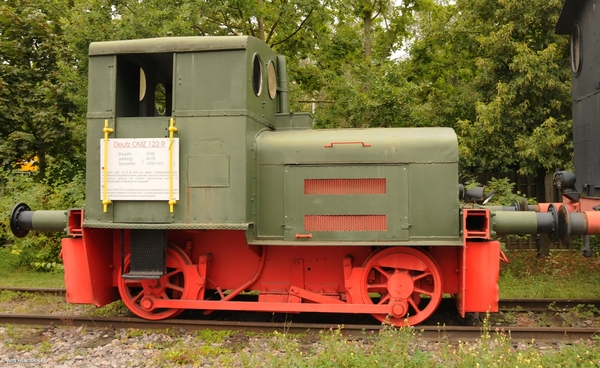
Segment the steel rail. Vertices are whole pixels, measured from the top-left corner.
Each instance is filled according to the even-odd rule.
[[[60,326],[77,327],[81,326],[113,329],[128,328],[154,330],[173,329],[177,332],[185,332],[208,329],[213,330],[228,330],[257,333],[270,333],[277,331],[281,333],[300,334],[317,334],[321,331],[341,329],[341,334],[347,337],[364,337],[380,331],[385,327],[381,325],[342,325],[303,323],[279,323],[191,320],[175,319],[159,321],[150,321],[138,318],[77,316],[63,315],[0,314],[0,324],[39,326]],[[498,328],[486,331],[483,327],[461,326],[417,326],[411,328],[422,338],[434,341],[446,340],[451,341],[473,341],[484,338],[508,337],[513,341],[522,341],[567,342],[582,339],[589,339],[599,334],[600,328],[551,328],[529,327],[508,327]]]
[[[4,291],[21,292],[26,293],[47,294],[51,294],[59,296],[60,295],[66,295],[66,289],[62,288],[42,288],[20,287],[0,287],[0,291]]]
[[[592,306],[600,310],[600,299],[563,299],[541,298],[505,298],[499,300],[499,310],[504,311],[546,311],[550,309],[557,310],[566,310],[574,307],[578,305]],[[66,295],[66,290],[62,288],[40,288],[18,287],[0,287],[0,291],[6,291],[23,292],[43,294],[62,295]]]
[[[534,312],[553,311],[565,311],[580,305],[591,306],[600,310],[600,299],[562,299],[540,298],[507,298],[499,300],[498,307],[500,311]],[[7,287],[1,286],[0,291],[7,291],[42,294],[55,295],[57,296],[66,295],[66,290],[62,288],[40,288],[18,287]]]

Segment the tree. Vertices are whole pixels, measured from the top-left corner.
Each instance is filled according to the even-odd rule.
[[[408,49],[408,55],[405,61],[406,78],[413,86],[413,95],[414,101],[411,115],[415,126],[435,126],[454,127],[459,119],[471,119],[475,117],[475,103],[479,97],[477,89],[471,86],[476,74],[475,56],[476,50],[476,44],[471,33],[466,30],[461,22],[461,15],[455,4],[448,4],[433,2],[422,8],[415,17],[416,20],[412,28],[413,38]]]
[[[294,71],[294,81],[298,83],[307,100],[327,101],[329,103],[317,105],[315,116],[318,127],[359,127],[382,126],[402,126],[411,125],[410,115],[412,100],[411,86],[406,79],[404,66],[392,60],[392,55],[404,45],[414,13],[425,2],[419,0],[396,3],[382,0],[358,0],[350,2],[337,2],[332,10],[335,21],[329,28],[327,37],[322,37],[310,56],[303,60],[298,69]]]
[[[568,40],[553,33],[561,7],[561,1],[544,1],[522,2],[514,0],[460,0],[453,4],[436,4],[420,13],[416,36],[410,51],[413,75],[409,80],[418,85],[420,107],[414,120],[429,120],[434,125],[454,127],[459,136],[462,169],[466,172],[498,171],[503,172],[518,171],[522,174],[550,172],[559,167],[568,166],[571,160],[570,121],[571,110],[570,97],[570,74],[567,66]]]
[[[294,41],[298,45],[316,38],[323,25],[328,1],[296,0],[242,0],[220,1],[182,0],[175,1],[155,0],[138,1],[132,0],[107,1],[95,0],[77,0],[77,14],[74,24],[80,26],[73,30],[86,37],[92,34],[96,41],[122,39],[178,36],[250,35],[260,39],[273,47]],[[88,28],[79,28],[86,24]]]
[[[45,179],[48,157],[52,156],[70,161],[81,145],[75,138],[73,126],[71,120],[75,107],[66,94],[61,74],[68,52],[61,38],[62,30],[59,18],[66,11],[68,3],[60,2],[34,1],[5,1],[0,9],[0,96],[0,161],[3,167],[9,169],[21,160],[36,157],[39,165],[38,178]]]

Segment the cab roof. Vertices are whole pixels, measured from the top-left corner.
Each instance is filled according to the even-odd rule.
[[[89,56],[102,55],[129,54],[152,53],[191,52],[221,50],[225,50],[248,49],[250,42],[261,42],[257,39],[250,36],[193,36],[191,37],[171,37],[144,39],[112,41],[96,42],[91,43],[89,49]]]

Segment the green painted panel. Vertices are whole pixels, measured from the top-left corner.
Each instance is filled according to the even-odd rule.
[[[103,56],[90,58],[89,63],[89,76],[88,99],[88,116],[91,114],[105,114],[107,117],[114,116],[116,85],[116,56]]]
[[[164,138],[168,137],[167,130],[169,126],[170,120],[168,117],[132,117],[128,118],[118,118],[116,122],[114,133],[110,135],[110,138]]]
[[[284,228],[284,165],[266,165],[259,167],[258,203],[257,207],[258,219],[257,217],[258,236],[262,238],[283,238]]]
[[[408,240],[409,233],[408,202],[408,186],[406,165],[355,165],[333,166],[287,165],[285,169],[284,208],[284,240],[289,241],[295,240],[304,241],[308,239],[297,238],[297,233],[301,236],[311,235],[310,241],[393,241]],[[309,189],[314,180],[315,184],[314,189]]]
[[[170,215],[170,208],[167,201],[113,201],[112,205],[114,213],[114,222],[129,223],[168,223],[173,222],[173,216]]]
[[[213,115],[218,114],[218,110],[236,110],[246,109],[246,66],[245,50],[234,50],[208,53],[188,53],[176,55],[175,76],[175,90],[174,108],[177,114],[183,111],[195,111],[199,113],[203,111],[212,111]]]
[[[458,185],[458,164],[447,163],[449,164],[410,164],[408,177],[409,181],[410,203],[409,216],[412,220],[410,230],[411,240],[454,240],[459,239],[459,205],[457,183]]]
[[[276,114],[276,129],[281,131],[286,130],[293,130],[312,129],[313,125],[313,119],[311,114],[307,113],[288,113],[284,114]]]
[[[276,55],[267,45],[253,38],[248,38],[248,49],[237,49],[215,52],[201,52],[176,54],[175,60],[174,114],[180,116],[224,116],[251,115],[256,119],[261,119],[274,126],[277,109],[278,101],[269,97],[268,90],[268,62],[276,60]],[[259,55],[261,61],[260,66],[259,80],[262,87],[259,96],[254,93],[252,81],[254,69],[254,55]]]
[[[251,182],[248,178],[250,174],[247,170],[247,159],[249,152],[246,136],[247,116],[215,116],[213,117],[180,117],[175,119],[178,130],[177,134],[180,138],[180,153],[187,153],[187,157],[180,157],[180,191],[182,198],[181,202],[176,206],[176,221],[182,221],[188,223],[242,223],[249,222],[247,216],[247,188]]]
[[[229,181],[230,177],[229,173],[230,169],[230,159],[229,155],[223,154],[219,155],[216,154],[212,155],[208,155],[188,156],[188,186],[192,188],[197,187],[230,187],[230,182]]]

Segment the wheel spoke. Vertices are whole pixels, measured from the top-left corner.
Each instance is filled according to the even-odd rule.
[[[183,273],[183,270],[181,269],[176,269],[172,271],[165,274],[163,277],[166,277],[168,279],[173,276],[180,273]]]
[[[377,303],[378,305],[385,304],[385,302],[389,301],[391,298],[390,294],[385,295],[382,299],[381,297],[380,301]]]
[[[138,294],[138,295],[133,298],[132,299],[133,303],[134,303],[138,304],[137,303],[143,296],[144,295],[143,291]]]
[[[379,266],[374,266],[373,268],[380,272],[383,275],[388,279],[389,279],[390,275],[384,270]]]
[[[413,281],[414,282],[428,276],[430,276],[433,274],[430,272],[425,272],[421,274],[416,276],[412,277]]]
[[[423,289],[415,287],[413,290],[417,293],[420,294],[424,294],[430,296],[434,295],[433,294],[433,291],[430,291]]]
[[[409,304],[413,307],[416,312],[415,314],[417,314],[421,312],[421,311],[418,307],[414,300],[412,298],[408,298],[407,300]]]
[[[184,289],[184,288],[169,282],[168,284],[167,282],[166,288],[169,289],[175,290],[180,292],[183,293]]]
[[[381,283],[379,284],[367,284],[367,289],[385,289],[387,288],[387,284],[385,283]]]

